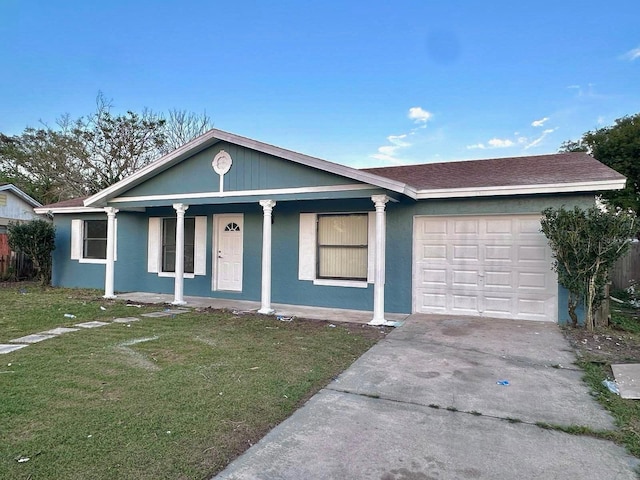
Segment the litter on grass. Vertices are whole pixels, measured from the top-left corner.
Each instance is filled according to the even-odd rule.
[[[276,316],[277,320],[285,322],[292,322],[295,317],[296,316],[291,316],[287,317],[280,315]]]
[[[609,391],[617,395],[621,395],[620,394],[618,386],[615,381],[605,380],[601,382]]]
[[[336,328],[336,325],[334,324],[329,324],[328,327],[332,328]]]
[[[130,307],[141,308],[142,306],[143,305],[135,304],[128,304],[125,306]]]
[[[67,313],[63,315],[65,316],[63,317],[68,318],[76,318],[76,315]]]

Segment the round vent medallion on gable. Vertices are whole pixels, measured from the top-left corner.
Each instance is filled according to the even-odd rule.
[[[212,166],[214,170],[217,174],[222,175],[226,174],[230,169],[232,165],[232,160],[229,154],[225,151],[221,150],[214,158],[212,162]]]

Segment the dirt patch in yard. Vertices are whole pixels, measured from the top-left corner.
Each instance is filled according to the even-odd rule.
[[[628,332],[611,327],[590,332],[583,328],[573,328],[569,327],[564,329],[564,335],[575,349],[580,357],[588,361],[600,361],[607,364],[640,362],[640,334],[631,334]]]

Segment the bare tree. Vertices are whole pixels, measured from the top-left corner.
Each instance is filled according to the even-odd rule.
[[[174,109],[169,110],[165,126],[166,141],[163,149],[163,153],[167,153],[178,148],[213,128],[213,125],[209,117],[205,112],[198,114],[184,110]]]

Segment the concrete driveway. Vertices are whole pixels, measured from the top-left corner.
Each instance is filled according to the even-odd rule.
[[[639,461],[611,442],[540,428],[539,424],[582,425],[597,429],[613,428],[612,419],[591,397],[581,380],[581,372],[573,366],[574,356],[556,325],[533,322],[412,315],[409,319],[361,357],[346,371],[216,477],[220,479],[369,479],[392,480],[467,479],[637,479],[634,471]],[[497,385],[499,380],[508,380],[509,386]]]

